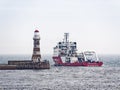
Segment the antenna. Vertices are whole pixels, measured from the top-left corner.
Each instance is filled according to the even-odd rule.
[[[69,42],[69,33],[64,33],[64,38],[65,42]]]

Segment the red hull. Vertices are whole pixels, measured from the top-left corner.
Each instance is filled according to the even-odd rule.
[[[55,61],[55,66],[102,66],[103,64],[103,62],[89,62],[83,61],[85,62],[81,62],[67,63],[63,63],[60,56],[58,57],[53,57],[54,63]]]

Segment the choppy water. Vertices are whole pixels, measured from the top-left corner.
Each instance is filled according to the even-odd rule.
[[[0,70],[0,90],[120,90],[120,55],[104,55],[100,56],[101,59],[104,63],[105,64],[101,67],[57,67],[51,66],[51,69],[43,70]],[[8,59],[9,60],[13,60],[21,59],[19,60],[26,59],[30,59],[30,57],[29,55],[24,56],[24,55],[13,56],[7,55],[9,56],[0,56],[0,63],[6,63]],[[50,60],[51,65],[53,64],[52,60],[50,56],[44,56],[43,58],[45,57]]]

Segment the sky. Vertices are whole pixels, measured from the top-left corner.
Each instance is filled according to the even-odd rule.
[[[120,54],[120,4],[120,0],[0,0],[0,55],[3,54],[32,54],[33,52],[33,40],[34,30],[39,30],[41,39],[40,42],[41,54],[53,54],[53,47],[56,46],[57,42],[62,41],[64,33],[69,33],[70,39],[70,41],[76,41],[77,43],[78,52],[91,50],[94,51],[99,54]]]

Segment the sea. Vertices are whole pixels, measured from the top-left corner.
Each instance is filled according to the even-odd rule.
[[[42,59],[46,59],[50,61],[51,67],[50,69],[40,70],[0,70],[0,90],[120,90],[120,55],[98,55],[100,59],[104,63],[102,67],[81,67],[83,66],[77,67],[68,67],[61,66],[57,67],[52,64],[54,64],[51,57],[53,56],[51,55],[44,55],[43,54]],[[3,64],[7,64],[8,60],[29,60],[31,59],[31,55],[0,55],[0,63]]]

